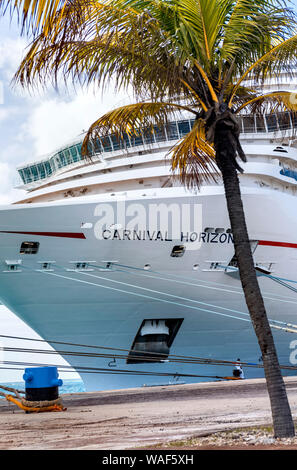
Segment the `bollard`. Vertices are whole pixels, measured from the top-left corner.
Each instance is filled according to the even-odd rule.
[[[59,398],[59,392],[58,388],[63,384],[62,380],[58,378],[59,374],[58,375],[57,367],[51,366],[46,367],[26,368],[24,373],[23,378],[25,382],[26,400],[31,401],[50,401],[55,400]]]

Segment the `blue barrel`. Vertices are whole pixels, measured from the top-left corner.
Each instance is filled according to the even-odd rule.
[[[57,367],[51,366],[46,367],[26,368],[24,373],[23,378],[25,382],[26,400],[31,401],[48,401],[55,400],[59,397],[59,393],[58,388],[63,384],[62,380],[58,378],[59,374],[58,375]]]

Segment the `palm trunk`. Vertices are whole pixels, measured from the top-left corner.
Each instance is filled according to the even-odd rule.
[[[223,178],[226,199],[234,241],[235,253],[238,264],[240,277],[247,305],[262,354],[265,374],[271,406],[275,437],[294,437],[294,425],[284,383],[279,364],[273,337],[266,313],[264,303],[259,286],[249,239],[241,196],[239,180],[234,163],[234,153],[230,137],[230,130],[223,126],[216,129],[215,144],[217,159]],[[231,140],[234,142],[234,135]]]

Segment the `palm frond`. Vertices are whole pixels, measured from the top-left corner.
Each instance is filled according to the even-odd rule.
[[[283,41],[272,47],[263,55],[250,65],[240,78],[238,80],[234,87],[229,104],[231,107],[233,99],[236,94],[238,87],[254,73],[254,78],[259,80],[259,76],[262,72],[263,78],[270,77],[288,68],[291,71],[297,63],[297,35],[293,35],[293,36]]]
[[[254,113],[261,114],[273,112],[286,111],[290,111],[297,112],[297,106],[296,93],[285,91],[270,92],[272,93],[261,94],[248,100],[247,100],[236,109],[235,113],[238,114],[242,111],[245,110],[252,114]]]
[[[7,12],[8,9],[11,17],[16,14],[23,30],[26,28],[36,34],[42,30],[44,34],[47,34],[52,26],[54,25],[54,21],[57,22],[57,14],[62,15],[65,7],[71,0],[12,0],[14,1],[6,0],[0,0],[0,16]]]
[[[219,171],[215,159],[215,152],[214,147],[207,142],[205,134],[205,122],[201,119],[197,119],[191,131],[177,144],[170,150],[169,154],[171,158],[173,174],[180,180],[183,185],[190,189],[196,189],[200,187],[203,182],[217,182],[219,175]]]
[[[255,61],[256,56],[261,57],[266,50],[271,48],[274,44],[287,38],[293,31],[294,15],[287,7],[285,1],[279,0],[223,0],[224,3],[229,3],[229,15],[228,20],[224,26],[224,35],[221,49],[222,57],[229,62],[235,57],[239,66],[240,62],[246,69],[246,58],[250,62]]]
[[[38,83],[44,84],[51,82],[56,86],[62,76],[66,84],[68,79],[74,82],[78,81],[87,85],[94,83],[102,88],[112,80],[116,83],[116,88],[127,89],[133,81],[135,95],[144,95],[148,93],[160,97],[166,94],[173,95],[180,95],[181,99],[186,95],[192,95],[189,91],[190,86],[187,82],[187,78],[183,76],[183,71],[173,61],[167,60],[166,64],[158,62],[154,57],[144,53],[141,49],[133,50],[120,42],[116,44],[110,44],[97,38],[89,41],[65,41],[61,44],[57,43],[43,46],[45,38],[38,38],[31,47],[14,77],[14,81],[26,86],[33,86]]]
[[[131,83],[137,96],[148,93],[155,98],[163,99],[165,95],[173,97],[193,94],[187,90],[192,88],[192,73],[187,71],[185,64],[173,55],[168,53],[166,44],[167,38],[162,37],[160,30],[149,14],[143,13],[139,14],[132,9],[119,10],[116,6],[118,2],[108,2],[108,4],[99,4],[94,0],[90,0],[87,11],[75,5],[68,5],[54,30],[47,35],[41,34],[36,38],[21,65],[14,79],[25,86],[30,85],[37,81],[43,83],[51,80],[56,84],[59,71],[64,78],[71,77],[73,81],[77,80],[88,84],[93,81],[99,86],[109,82],[111,78],[117,83],[118,87],[128,87]]]
[[[195,57],[209,70],[208,64],[209,66],[211,64],[218,41],[219,34],[227,12],[227,8],[224,8],[224,5],[217,0],[186,0],[178,3],[179,19],[181,24],[184,25],[184,30],[191,39],[195,50]]]
[[[26,86],[36,79],[44,83],[51,79],[57,82],[57,74],[87,83],[94,81],[99,85],[110,82],[111,75],[120,86],[131,84],[136,96],[163,100],[166,95],[171,99],[181,94],[191,95],[190,87],[207,109],[216,101],[223,87],[240,74],[243,78],[237,83],[233,94],[246,76],[245,71],[259,70],[259,65],[262,60],[261,70],[275,69],[296,56],[294,40],[288,38],[296,23],[283,0],[106,0],[94,0],[52,0],[51,16],[55,13],[54,28],[48,28],[46,22],[38,22],[45,27],[33,44],[16,77]],[[47,1],[16,0],[18,7],[22,5],[27,13]],[[290,52],[280,54],[279,42],[285,42],[292,45]],[[16,5],[12,0],[0,0],[0,5]],[[272,49],[279,54],[272,57]],[[267,61],[260,59],[266,55]]]
[[[168,123],[168,119],[177,113],[184,111],[190,112],[196,115],[198,111],[185,106],[173,103],[151,102],[143,102],[124,106],[111,111],[102,116],[91,125],[84,139],[82,147],[82,155],[87,156],[91,155],[93,146],[98,147],[98,143],[108,135],[113,134],[119,140],[123,140],[125,135],[130,137],[139,135],[143,133],[148,133],[153,134],[154,128],[161,128]]]

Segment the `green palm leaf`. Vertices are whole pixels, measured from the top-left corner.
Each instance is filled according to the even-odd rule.
[[[90,142],[94,145],[103,138],[110,134],[114,134],[118,139],[122,139],[125,133],[130,136],[134,135],[138,135],[142,132],[153,132],[154,127],[162,128],[163,126],[168,124],[168,119],[176,114],[186,111],[196,115],[198,111],[186,106],[173,103],[151,102],[142,102],[134,104],[128,105],[118,108],[107,113],[94,122],[90,127],[85,137],[82,148],[82,154],[87,156],[89,152]]]
[[[57,21],[57,12],[63,13],[64,8],[68,4],[69,0],[14,0],[13,2],[9,0],[0,0],[0,13],[4,14],[8,8],[12,16],[15,12],[23,28],[26,26],[32,30],[35,33],[41,30],[46,34],[53,25],[53,20]]]

